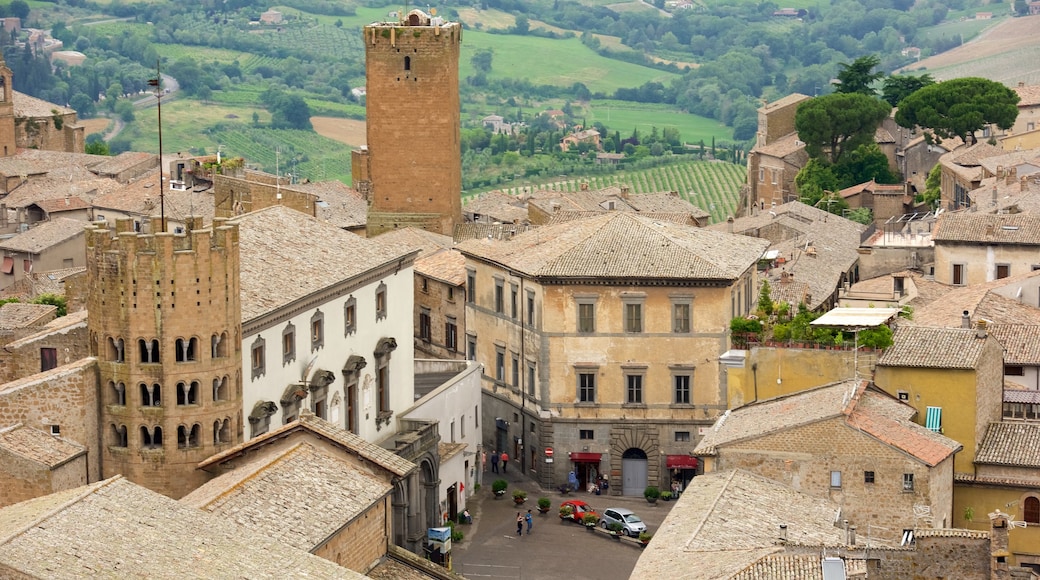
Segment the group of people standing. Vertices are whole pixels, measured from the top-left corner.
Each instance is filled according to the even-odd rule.
[[[517,512],[516,525],[517,523],[517,535],[522,536],[523,528],[526,521],[526,523],[528,536],[531,534],[533,526],[533,520],[532,511],[529,509],[525,515],[520,512]]]
[[[508,462],[510,458],[507,452],[504,451],[500,453],[495,449],[490,456],[491,466],[491,473],[499,473],[499,465],[501,462],[502,469],[502,473],[506,473]]]

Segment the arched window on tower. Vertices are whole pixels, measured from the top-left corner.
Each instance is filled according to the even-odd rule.
[[[177,405],[194,405],[198,404],[198,398],[199,384],[197,381],[193,381],[189,384],[182,382],[178,383],[177,388]]]
[[[128,446],[127,429],[125,425],[117,425],[113,424],[111,425],[113,433],[112,446],[117,447],[124,448]]]
[[[140,363],[160,363],[160,352],[158,339],[149,341],[143,339],[139,339]]]
[[[406,71],[410,71],[411,69],[411,60],[410,56],[405,56],[404,59],[404,70]]]
[[[1023,520],[1028,523],[1033,524],[1040,524],[1040,499],[1035,496],[1027,496],[1023,502]]]
[[[176,362],[187,362],[197,360],[198,339],[193,337],[189,339],[179,338],[175,341],[176,353]]]
[[[226,418],[222,421],[218,419],[214,423],[214,444],[217,445],[224,443],[228,443],[231,441],[230,424],[230,418]]]
[[[160,426],[156,426],[150,429],[146,426],[142,426],[140,427],[142,447],[148,449],[162,449],[162,429]]]
[[[226,332],[219,334],[215,334],[211,336],[211,358],[223,358],[228,356],[227,343],[228,345],[227,333]]]
[[[195,447],[199,446],[199,434],[201,429],[200,425],[196,423],[189,428],[183,425],[178,427],[178,448],[183,449]]]
[[[108,340],[108,355],[109,360],[120,363],[125,362],[124,343],[123,339],[119,338],[109,337]]]
[[[213,401],[220,401],[227,400],[228,396],[228,384],[229,380],[228,376],[224,376],[224,377],[213,379]]]
[[[119,406],[126,406],[126,395],[124,383],[120,382],[117,383],[110,381],[109,386],[111,394],[111,404]]]
[[[161,388],[159,384],[154,384],[149,387],[149,386],[141,382],[140,387],[142,406],[149,407],[157,407],[161,406]]]

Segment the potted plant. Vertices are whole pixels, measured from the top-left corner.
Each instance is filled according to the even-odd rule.
[[[649,486],[645,488],[644,497],[648,503],[652,504],[656,504],[657,501],[661,494],[659,489],[655,486]]]
[[[648,544],[650,540],[654,535],[648,532],[644,531],[640,533],[638,539],[644,546]]]
[[[673,496],[672,492],[667,490],[660,492],[660,498],[661,500],[666,502],[671,500]]]
[[[563,520],[572,519],[573,515],[573,510],[572,506],[568,505],[564,505],[560,507],[559,513],[559,517]]]
[[[496,498],[500,498],[504,494],[507,487],[508,487],[508,483],[505,479],[500,479],[494,481],[492,485],[492,490]]]
[[[587,531],[593,531],[599,521],[598,515],[591,513],[586,513],[583,517],[583,522],[586,527]]]
[[[548,512],[551,506],[551,500],[546,497],[540,497],[537,501],[538,508],[539,512],[543,515]]]
[[[621,530],[622,532],[623,527],[620,523],[612,522],[606,527],[613,538],[620,541]]]
[[[522,504],[526,501],[527,497],[527,491],[519,489],[514,490],[512,495],[513,497],[514,503],[518,505]]]

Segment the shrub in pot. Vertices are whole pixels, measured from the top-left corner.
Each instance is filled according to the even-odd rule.
[[[504,479],[500,479],[493,482],[492,486],[492,490],[496,497],[502,496],[508,486],[508,482]]]
[[[661,494],[659,489],[655,486],[648,486],[644,492],[644,497],[649,503],[653,504],[657,501]]]
[[[547,513],[551,506],[551,500],[546,497],[540,497],[537,502],[538,508],[540,513]]]

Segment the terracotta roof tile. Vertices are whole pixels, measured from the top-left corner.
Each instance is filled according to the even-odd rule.
[[[53,494],[0,509],[0,567],[31,577],[62,579],[74,579],[98,575],[100,570],[126,577],[171,578],[208,578],[269,577],[273,569],[286,578],[341,578],[364,579],[361,575],[305,551],[296,549],[235,524],[228,520],[176,502],[117,476],[91,485]]]
[[[74,211],[88,209],[92,205],[78,196],[68,196],[60,198],[42,200],[34,203],[44,211],[48,213],[57,213],[65,211]]]
[[[989,245],[1040,245],[1040,215],[1030,214],[987,214],[957,212],[943,214],[937,221],[932,237],[935,243],[950,242],[962,242],[981,243]]]
[[[56,112],[60,114],[75,114],[75,110],[40,99],[18,91],[12,91],[12,99],[14,106],[14,113],[15,117],[50,117]]]
[[[277,309],[288,303],[322,289],[363,274],[380,265],[407,258],[413,251],[380,241],[379,237],[367,239],[283,206],[273,206],[236,217],[232,222],[240,224],[242,319],[244,323]]]
[[[246,464],[224,473],[182,498],[179,502],[215,515],[272,539],[301,550],[312,551],[348,522],[361,515],[393,490],[389,475],[384,479],[317,448],[309,442],[303,441],[277,453],[265,454]]]
[[[533,276],[581,278],[658,278],[675,279],[734,280],[757,262],[768,243],[762,240],[657,221],[630,212],[615,212],[600,216],[532,230],[505,242],[490,240],[468,240],[462,242],[456,247],[465,254],[494,261]]]
[[[767,156],[779,158],[785,158],[793,154],[801,152],[804,153],[805,147],[805,143],[799,140],[797,133],[791,133],[775,140],[768,144],[761,146],[757,146],[751,151]]]
[[[367,215],[368,205],[362,194],[338,181],[321,181],[304,184],[294,184],[290,188],[312,194],[317,198],[316,202],[318,218],[341,228],[358,228],[364,226],[367,222]]]
[[[81,236],[85,237],[85,229],[89,222],[61,217],[54,217],[47,221],[39,222],[29,229],[3,241],[0,245],[0,249],[15,252],[22,252],[32,254],[38,254],[55,245]]]
[[[1034,324],[992,324],[987,326],[988,331],[1000,342],[1004,349],[1004,363],[1011,365],[1040,365],[1040,325]]]
[[[523,223],[515,224],[507,222],[508,223],[465,223],[455,224],[453,231],[453,240],[456,242],[473,239],[496,239],[505,240],[510,239],[519,234],[533,229],[531,225],[527,223]]]
[[[0,430],[0,447],[20,457],[42,464],[48,468],[53,469],[77,457],[86,454],[87,448],[77,443],[36,429],[17,424]]]
[[[158,216],[163,208],[167,219],[183,222],[190,216],[202,217],[205,223],[212,222],[215,212],[214,198],[210,192],[200,192],[190,189],[185,191],[169,189],[161,193],[158,182],[158,169],[154,169],[115,190],[98,196],[92,201],[98,213],[102,213],[107,209],[143,217]]]
[[[0,329],[18,329],[36,326],[41,326],[54,319],[57,307],[45,304],[11,303],[7,303],[0,306]]]
[[[302,412],[298,419],[275,430],[256,437],[209,458],[199,464],[199,468],[221,463],[226,459],[240,454],[249,449],[261,445],[267,441],[287,436],[296,431],[303,429],[336,443],[398,476],[406,475],[416,469],[416,465],[386,449],[369,442],[358,436],[319,418],[309,412]]]
[[[1040,424],[1024,422],[994,422],[989,424],[986,434],[976,453],[975,463],[1034,468],[1040,468]]]
[[[1040,105],[1040,85],[1027,85],[1021,86],[1011,87],[1011,90],[1015,92],[1019,97],[1018,107],[1027,107]]]
[[[894,344],[883,352],[877,361],[879,366],[958,369],[969,370],[977,368],[986,342],[986,338],[978,338],[974,329],[949,329],[901,325],[896,330],[893,338]]]

